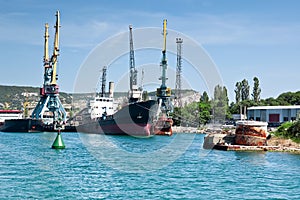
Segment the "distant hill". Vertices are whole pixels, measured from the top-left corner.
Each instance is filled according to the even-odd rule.
[[[22,109],[23,107],[23,103],[27,101],[27,102],[31,102],[35,104],[39,101],[40,97],[40,89],[39,87],[21,86],[14,86],[0,85],[0,109]],[[63,104],[71,104],[73,100],[74,99],[78,100],[87,101],[95,96],[95,93],[78,93],[72,94],[70,93],[60,92],[60,100],[61,100]],[[129,92],[114,92],[114,97],[117,98],[123,97],[127,97],[128,93]],[[190,90],[182,90],[182,95],[183,97],[188,96],[194,93],[195,91],[188,89]],[[149,97],[150,96],[155,96],[156,92],[154,91],[152,92],[148,92]],[[172,90],[172,95],[174,95],[174,90]]]
[[[27,101],[30,102],[38,102],[40,98],[39,94],[40,90],[38,87],[24,86],[10,86],[0,85],[0,105],[2,108],[13,109],[22,109],[23,107],[23,103]],[[62,92],[60,94],[60,98],[63,103],[71,103],[72,99],[70,95],[66,93]]]
[[[190,89],[182,89],[181,92],[182,96],[186,96],[190,95],[195,92],[194,90]],[[156,95],[156,91],[152,91],[154,92],[148,92],[148,95],[151,96],[155,96]],[[171,94],[174,95],[175,95],[175,89],[171,89]]]
[[[39,101],[40,97],[40,88],[38,87],[24,86],[14,86],[0,85],[0,109],[22,109],[23,107],[23,103],[27,101],[27,102],[31,102],[36,103]],[[94,97],[96,93],[78,93],[74,94],[62,92],[60,92],[60,100],[61,100],[63,104],[71,104],[74,97],[77,100],[81,99],[84,100],[88,100]],[[122,96],[127,96],[127,92],[115,92],[114,95],[115,98],[124,97]]]

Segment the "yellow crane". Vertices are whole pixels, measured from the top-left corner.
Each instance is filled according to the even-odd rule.
[[[58,10],[56,13],[56,21],[55,30],[54,47],[53,54],[51,59],[52,63],[52,68],[53,70],[52,75],[52,79],[51,83],[52,85],[56,85],[57,81],[56,83],[57,77],[56,79],[57,71],[57,58],[59,55],[59,37],[60,21],[60,14]]]
[[[50,60],[49,57],[48,43],[49,33],[48,31],[49,27],[48,23],[45,24],[45,33],[44,38],[45,36],[44,51],[44,82],[43,86],[40,90],[41,97],[39,102],[32,113],[31,117],[35,119],[42,119],[46,121],[53,124],[54,130],[62,123],[66,122],[66,112],[59,98],[59,87],[57,84],[57,62],[59,54],[59,41],[60,19],[60,13],[61,12],[57,11],[55,17],[56,15],[56,22],[54,28],[55,28],[54,45],[53,53]],[[48,117],[43,117],[49,115],[53,116],[53,121],[49,121]]]
[[[48,46],[49,34],[49,26],[47,22],[45,25],[45,34],[44,38],[45,36],[44,51],[44,62],[45,66],[47,64],[49,64],[49,52],[48,48],[49,44]]]

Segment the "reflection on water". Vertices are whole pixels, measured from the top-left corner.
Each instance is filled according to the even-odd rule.
[[[104,198],[111,199],[220,199],[236,198],[241,199],[247,198],[256,199],[299,199],[300,195],[299,187],[300,183],[299,167],[300,163],[300,155],[274,152],[242,152],[207,150],[202,149],[203,135],[187,134],[176,134],[171,137],[157,136],[150,138],[136,138],[128,136],[115,136],[93,135],[74,133],[61,133],[67,149],[61,150],[50,149],[57,134],[52,133],[37,133],[33,134],[27,133],[0,133],[0,145],[1,149],[0,160],[0,199],[100,199]]]

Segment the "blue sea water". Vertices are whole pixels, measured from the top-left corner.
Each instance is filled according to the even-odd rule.
[[[51,149],[56,133],[6,133],[0,132],[0,199],[300,199],[300,155],[275,152],[241,152],[209,150],[202,149],[204,135],[190,134],[175,134],[171,137],[159,136],[148,138],[138,138],[127,136],[109,136],[74,133],[62,133],[66,149],[60,150]]]

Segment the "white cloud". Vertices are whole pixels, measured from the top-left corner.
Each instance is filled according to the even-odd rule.
[[[300,23],[293,23],[281,22],[259,19],[261,18],[255,18],[245,15],[238,14],[218,15],[190,13],[189,15],[179,17],[175,16],[170,16],[176,25],[174,27],[178,28],[177,30],[184,32],[203,44],[223,45],[230,44],[245,44],[264,45],[291,44],[300,42],[298,35],[300,34]]]
[[[42,35],[40,35],[40,30],[36,27],[32,25],[35,24],[31,22],[25,17],[28,17],[28,13],[22,12],[10,12],[12,13],[8,13],[2,14],[0,16],[0,41],[4,42],[8,41],[9,42],[14,42],[19,43],[32,44],[36,45],[39,38],[42,38]],[[39,27],[42,29],[43,31],[43,27]]]
[[[62,26],[61,31],[61,40],[63,45],[67,47],[84,48],[92,48],[100,42],[111,36],[123,31],[127,31],[128,24],[133,24],[135,28],[148,27],[160,27],[164,18],[168,18],[168,27],[188,35],[203,44],[221,45],[234,44],[249,44],[262,45],[285,44],[291,44],[300,42],[299,36],[300,30],[300,24],[279,22],[267,20],[258,21],[260,18],[254,18],[250,16],[238,14],[217,15],[213,14],[184,13],[180,16],[177,16],[160,12],[156,12],[124,10],[118,11],[117,18],[115,12],[107,13],[95,13],[93,17],[89,19],[85,16],[79,21],[71,21],[69,15],[66,20],[62,17],[61,22]],[[10,41],[19,42],[27,44],[41,45],[41,39],[43,36],[43,26],[42,19],[39,19],[39,24],[34,21],[32,16],[28,18],[29,13],[21,12],[13,12],[0,15],[0,41]],[[53,20],[49,23],[52,28],[55,21],[54,15]],[[65,12],[63,16],[71,14]]]
[[[90,48],[94,46],[97,39],[101,39],[103,34],[104,36],[110,29],[114,29],[113,28],[112,26],[111,28],[107,22],[103,22],[91,20],[86,23],[82,23],[66,22],[63,25],[61,29],[61,39],[63,42],[64,46],[69,47],[88,47]]]

